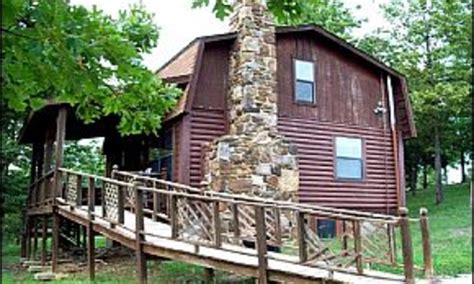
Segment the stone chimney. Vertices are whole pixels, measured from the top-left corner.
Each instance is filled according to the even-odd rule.
[[[277,75],[275,29],[273,21],[264,4],[257,0],[236,0],[234,6],[234,14],[230,21],[231,30],[237,33],[237,38],[231,51],[230,62],[228,101],[230,127],[229,134],[218,138],[209,145],[207,151],[205,170],[207,180],[212,190],[247,194],[270,198],[287,200],[295,199],[299,182],[299,178],[296,154],[296,148],[277,131]]]

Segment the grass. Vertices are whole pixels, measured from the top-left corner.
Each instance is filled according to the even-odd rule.
[[[444,202],[439,205],[435,205],[435,193],[431,190],[423,192],[419,190],[415,197],[408,193],[407,200],[410,217],[419,218],[419,208],[424,207],[428,209],[430,233],[432,248],[434,270],[436,275],[447,275],[454,276],[458,274],[471,273],[472,267],[472,220],[470,204],[470,184],[456,185],[446,186],[444,192],[445,197]],[[418,223],[411,223],[412,238],[414,250],[415,263],[421,267],[423,263],[421,244],[421,235]]]
[[[199,266],[184,263],[175,261],[155,261],[151,259],[147,262],[149,283],[165,284],[166,283],[203,283],[204,275],[204,268]],[[135,258],[133,256],[107,260],[108,264],[104,265],[100,264],[96,265],[96,283],[116,284],[122,284],[135,283],[137,278],[136,273]],[[39,283],[35,280],[32,275],[19,266],[20,258],[19,246],[12,242],[6,242],[2,249],[2,274],[1,283],[9,284],[12,283]],[[68,273],[68,277],[64,279],[54,281],[54,283],[61,284],[81,284],[90,283],[87,272],[86,267],[82,270],[74,273]],[[231,281],[233,283],[254,283],[246,279],[236,277],[224,272],[216,271],[216,281],[219,283]],[[96,247],[105,247],[105,238],[101,237],[96,237]],[[50,241],[46,246],[50,247]]]

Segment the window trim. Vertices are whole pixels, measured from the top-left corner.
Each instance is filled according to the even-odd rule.
[[[315,60],[304,59],[300,58],[292,58],[293,70],[292,78],[293,86],[293,102],[298,105],[316,106],[316,100],[317,86],[316,82],[317,76],[317,65]],[[299,61],[306,62],[314,64],[313,65],[313,82],[301,79],[298,79],[296,75],[296,62]],[[312,102],[308,101],[298,100],[297,97],[297,83],[298,81],[306,83],[311,83],[312,85],[313,92],[312,97]]]
[[[359,136],[343,135],[334,135],[332,140],[333,144],[333,173],[335,181],[352,182],[366,182],[366,143],[365,138]],[[343,157],[345,156],[337,157],[337,138],[359,139],[361,142],[361,157],[359,158]],[[361,178],[339,177],[337,171],[337,158],[344,158],[354,160],[360,160],[362,164],[361,172]]]

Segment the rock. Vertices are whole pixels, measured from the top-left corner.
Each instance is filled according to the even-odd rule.
[[[33,265],[32,265],[28,267],[27,271],[33,273],[42,272],[46,272],[51,270],[51,267],[49,266]]]
[[[22,262],[21,262],[23,267],[35,266],[39,266],[41,265],[41,261],[30,260],[26,260]]]
[[[38,281],[51,281],[56,279],[56,277],[55,273],[49,272],[40,272],[42,273],[37,273],[34,275],[34,279]]]

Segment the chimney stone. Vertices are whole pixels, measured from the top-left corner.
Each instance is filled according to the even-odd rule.
[[[284,200],[295,200],[299,182],[298,164],[296,154],[296,147],[279,132],[277,126],[277,73],[275,27],[271,16],[262,1],[256,0],[236,0],[234,4],[234,13],[231,17],[230,24],[231,30],[238,34],[231,51],[229,74],[229,88],[227,96],[229,111],[229,134],[218,138],[205,147],[207,152],[204,166],[205,178],[212,190],[246,194],[263,197]]]

